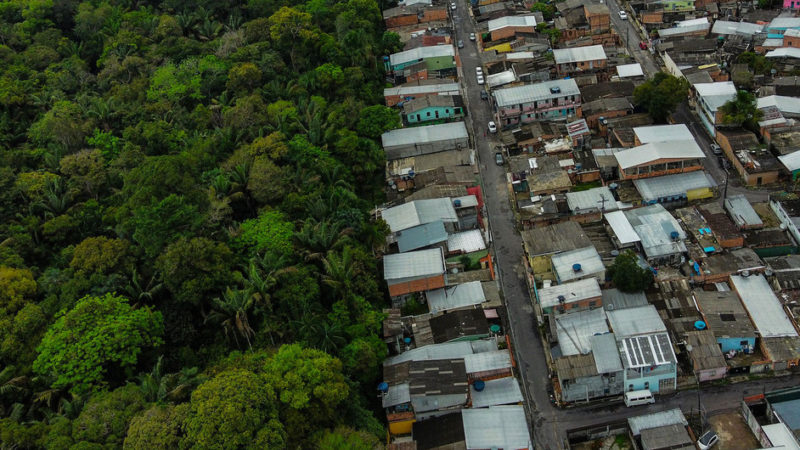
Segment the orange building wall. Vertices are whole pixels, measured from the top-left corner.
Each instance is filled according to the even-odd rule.
[[[788,47],[800,47],[800,37],[796,37],[786,36],[784,34],[783,41],[783,46]]]
[[[446,8],[431,8],[423,10],[423,15],[419,22],[424,23],[434,21],[445,21],[448,19],[447,10]]]
[[[445,287],[444,275],[438,275],[440,276],[417,280],[413,280],[408,282],[391,285],[389,287],[390,296],[398,296],[412,293],[441,288]]]
[[[393,17],[385,19],[386,27],[389,28],[394,28],[399,27],[416,24],[418,23],[418,17],[416,13],[400,16]]]

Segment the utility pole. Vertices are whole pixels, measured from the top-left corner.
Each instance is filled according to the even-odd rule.
[[[725,177],[725,181],[723,195],[723,202],[726,200],[727,196],[728,181],[729,175],[729,170],[726,168],[724,168],[726,176]]]

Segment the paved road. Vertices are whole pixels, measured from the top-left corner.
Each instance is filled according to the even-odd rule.
[[[621,37],[628,51],[642,67],[645,74],[649,77],[660,71],[659,65],[655,61],[649,50],[643,50],[639,48],[639,44],[644,38],[631,20],[622,20],[619,15],[620,7],[617,0],[606,0],[606,4],[609,8],[612,25],[617,32]]]
[[[517,230],[505,179],[505,169],[494,164],[494,155],[497,144],[496,137],[487,131],[487,124],[493,117],[490,102],[480,99],[480,91],[485,87],[477,85],[475,69],[480,63],[478,49],[475,42],[469,41],[469,33],[475,32],[475,25],[468,12],[466,0],[457,0],[458,10],[453,14],[457,40],[464,40],[465,47],[459,51],[462,67],[461,82],[468,114],[466,119],[473,136],[481,174],[482,186],[499,278],[510,324],[522,388],[527,400],[526,407],[530,419],[535,448],[543,450],[563,449],[567,430],[597,423],[670,408],[680,407],[688,411],[697,405],[697,391],[682,392],[666,399],[659,399],[657,404],[632,409],[616,404],[574,409],[557,409],[550,403],[547,388],[550,383],[545,354],[539,337],[524,273],[522,240]],[[792,377],[713,388],[703,390],[703,402],[709,412],[737,407],[743,395],[750,395],[766,390],[798,384],[800,377]],[[649,76],[659,69],[650,54],[635,47],[637,58]],[[615,0],[607,0],[616,26],[619,21]],[[636,36],[631,28],[630,36]]]

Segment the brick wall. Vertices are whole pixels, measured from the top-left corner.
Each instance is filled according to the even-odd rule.
[[[443,288],[445,285],[444,275],[440,275],[438,276],[391,285],[389,287],[389,292],[392,297],[397,296],[434,289]]]

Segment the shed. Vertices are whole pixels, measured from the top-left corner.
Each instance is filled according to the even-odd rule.
[[[728,196],[725,200],[724,205],[725,209],[736,224],[739,229],[754,229],[763,228],[764,224],[760,217],[748,200],[743,194]]]
[[[607,311],[608,321],[615,335],[619,338],[662,332],[666,332],[666,327],[656,309],[655,306],[649,304],[645,306],[616,310]]]
[[[760,274],[750,274],[749,276],[735,275],[730,277],[732,286],[739,296],[760,335],[765,338],[770,337],[794,337],[799,336],[794,326],[784,310],[783,306],[770,287],[765,277]]]
[[[449,123],[397,129],[384,133],[381,137],[387,160],[391,160],[413,156],[440,152],[455,149],[466,149],[469,144],[469,136],[465,125],[463,121]]]
[[[639,436],[643,430],[651,429],[676,424],[684,427],[688,426],[688,422],[680,409],[676,408],[674,409],[638,416],[628,418],[628,424],[634,437]]]
[[[497,379],[484,381],[484,388],[480,391],[476,390],[473,383],[470,388],[471,408],[482,408],[499,405],[520,404],[523,400],[523,396],[518,382],[515,377],[506,377]]]
[[[389,286],[390,296],[396,296],[444,287],[445,283],[445,264],[442,250],[437,248],[396,254],[385,255],[383,260],[384,268],[384,278]]]
[[[441,220],[406,229],[397,233],[397,238],[398,248],[401,253],[419,249],[445,242],[448,240],[448,235],[443,222]]]
[[[589,277],[594,277],[605,281],[605,267],[594,245],[582,248],[560,253],[552,257],[553,272],[556,274],[556,278],[559,283],[563,283],[572,280],[577,280]]]
[[[494,406],[487,408],[465,409],[461,412],[466,445],[466,450],[495,448],[510,449],[523,449],[534,448],[528,429],[528,422],[523,407],[517,405],[509,406],[503,406]]]
[[[437,312],[472,307],[480,304],[486,301],[482,286],[480,281],[469,282],[425,292],[430,312]]]
[[[440,222],[451,224],[458,222],[458,217],[452,202],[447,198],[437,198],[435,199],[427,199],[414,201],[386,209],[381,212],[381,218],[388,224],[391,231],[395,233],[417,226],[439,221]]]

